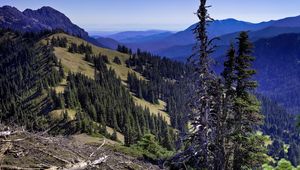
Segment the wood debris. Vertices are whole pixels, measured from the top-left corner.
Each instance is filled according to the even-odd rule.
[[[108,145],[105,139],[103,139],[97,144],[91,144],[78,142],[74,142],[72,138],[62,137],[64,136],[56,137],[50,136],[46,133],[31,133],[18,128],[11,129],[6,128],[0,124],[0,169],[19,169],[23,170],[32,169],[65,170],[94,169],[121,169],[147,169],[151,167],[150,169],[161,169],[157,166],[153,166],[149,163],[137,159],[112,150]],[[128,168],[130,167],[136,167],[134,168]]]

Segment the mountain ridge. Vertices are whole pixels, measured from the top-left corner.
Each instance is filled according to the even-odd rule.
[[[208,27],[208,33],[210,37],[218,37],[222,38],[227,37],[231,35],[231,38],[235,38],[239,31],[244,31],[255,32],[262,31],[265,29],[274,27],[278,28],[278,33],[267,37],[266,38],[273,36],[279,35],[279,33],[290,33],[299,32],[295,29],[300,27],[300,16],[296,16],[294,17],[287,17],[282,19],[276,20],[272,20],[258,23],[254,23],[243,21],[237,20],[232,18],[221,20],[214,20]],[[169,48],[171,53],[175,47],[183,47],[187,48],[187,46],[195,43],[194,35],[192,31],[195,27],[196,24],[194,24],[181,31],[175,33],[163,39],[150,41],[145,41],[141,43],[139,42],[135,43],[133,42],[124,44],[136,51],[137,47],[138,48],[152,52],[160,55],[169,53],[165,51],[167,51]],[[179,58],[181,56],[174,56],[170,55],[165,57],[175,58]],[[227,41],[226,44],[230,43],[230,41]],[[255,41],[260,38],[259,36]],[[225,43],[222,41],[222,45]]]
[[[61,29],[70,34],[78,36],[87,39],[89,38],[88,33],[78,26],[72,23],[70,19],[62,13],[55,9],[51,7],[47,6],[42,7],[36,10],[26,9],[22,12],[17,9],[17,8],[5,5],[7,6],[0,7],[0,28],[8,28],[19,31],[24,32],[34,31],[34,32],[46,30],[50,30]]]

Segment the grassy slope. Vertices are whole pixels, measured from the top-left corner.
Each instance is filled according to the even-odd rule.
[[[61,60],[63,66],[66,73],[71,72],[77,73],[81,73],[93,79],[94,77],[94,71],[93,64],[88,62],[84,60],[84,55],[78,54],[69,53],[66,48],[54,47],[54,53],[59,60]],[[125,62],[129,57],[129,55],[108,49],[103,48],[95,46],[91,44],[92,50],[94,54],[99,54],[106,55],[110,61],[110,64],[107,65],[108,67],[113,69],[121,80],[124,85],[127,86],[126,82],[128,73],[131,72],[135,72],[140,79],[146,79],[142,75],[127,67],[126,66]],[[150,112],[154,114],[161,114],[169,124],[170,120],[169,115],[165,111],[166,103],[163,101],[159,101],[159,105],[155,105],[151,103],[136,97],[132,94],[133,97],[136,104],[145,107],[149,108]],[[75,44],[87,43],[87,42],[79,38],[68,35],[63,33],[59,33],[48,37],[49,41],[52,37],[66,37],[69,43],[77,43]],[[60,86],[55,87],[56,92],[59,93],[63,92],[65,88],[67,83],[65,79],[58,85]],[[51,113],[54,118],[61,117],[61,110],[56,110]],[[121,59],[121,65],[113,63],[113,59],[117,56]],[[123,142],[125,137],[119,133],[117,135],[119,140]],[[70,119],[74,118],[73,110],[68,110]],[[108,133],[112,133],[113,129],[107,127]],[[46,44],[46,39],[40,42]]]
[[[94,78],[94,73],[93,64],[87,62],[83,60],[84,55],[78,54],[68,53],[67,49],[56,47],[54,52],[57,57],[61,60],[65,70],[67,72],[69,71],[84,74],[91,78]],[[116,73],[121,79],[126,86],[127,76],[129,72],[134,72],[142,79],[146,79],[142,75],[127,67],[126,68],[125,62],[129,57],[129,55],[108,49],[103,48],[95,46],[91,44],[92,48],[94,54],[99,54],[106,55],[110,61],[110,64],[108,64],[108,67],[114,69]],[[168,115],[164,110],[165,110],[166,103],[164,101],[160,101],[160,104],[156,105],[150,103],[144,100],[137,98],[133,96],[135,101],[137,105],[141,105],[143,107],[148,107],[153,114],[157,114],[159,113],[165,118],[167,122],[170,122],[170,119]],[[82,39],[61,33],[58,34],[53,35],[49,38],[51,40],[52,36],[57,37],[66,37],[69,43],[73,42],[79,44],[84,43],[88,43]],[[113,60],[117,55],[120,59],[122,64],[120,65],[113,63]],[[56,87],[58,92],[62,92],[66,82],[62,82],[60,86]]]
[[[56,120],[61,120],[63,117],[63,112],[67,111],[68,113],[68,120],[74,120],[76,115],[76,111],[72,109],[59,109],[57,110],[52,110],[54,111],[50,112],[50,115],[51,119]]]
[[[55,120],[59,120],[63,119],[63,112],[67,111],[68,113],[68,120],[74,120],[76,115],[76,110],[68,109],[59,109],[57,110],[53,110],[50,114],[51,119]],[[117,139],[122,143],[124,143],[125,140],[124,135],[118,132],[117,133]],[[74,135],[82,138],[79,139],[81,139],[86,138],[87,141],[89,141],[89,139],[93,139],[94,140],[99,139],[96,137],[90,137],[88,138],[87,139],[86,135]],[[113,128],[107,126],[106,129],[109,134],[112,135],[114,130],[113,129]],[[112,143],[114,144],[117,142]]]

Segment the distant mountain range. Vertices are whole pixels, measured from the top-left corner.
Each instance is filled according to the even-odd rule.
[[[256,41],[261,39],[270,38],[283,34],[296,33],[300,33],[300,27],[268,27],[263,29],[255,31],[250,31],[249,34],[250,38],[252,41]],[[191,55],[192,54],[192,50],[195,45],[194,43],[189,43],[191,44],[181,45],[175,45],[164,49],[160,49],[153,52],[162,56],[164,56],[178,60],[183,61],[185,61],[187,57]],[[226,50],[226,49],[231,42],[235,42],[235,38],[238,36],[239,32],[235,32],[233,33],[227,34],[220,37],[218,38],[220,39],[215,41],[217,47],[218,45],[217,50],[214,55],[215,56],[217,57],[218,55],[223,54]]]
[[[151,41],[155,41],[163,39],[173,34],[172,33],[171,31],[158,30],[150,30],[146,31],[129,31],[111,34],[108,34],[106,35],[100,32],[99,36],[97,33],[93,32],[92,31],[93,35],[92,36],[104,47],[106,47],[112,49],[116,49],[119,44],[121,45],[133,43],[142,43]]]
[[[216,20],[211,23],[208,30],[210,37],[218,37],[221,39],[215,43],[220,46],[228,45],[232,40],[233,42],[240,31],[249,31],[250,36],[253,42],[262,38],[270,38],[281,34],[288,33],[300,33],[300,16],[295,17],[291,17],[278,20],[274,20],[266,22],[257,23],[253,23],[242,21],[234,20],[236,19]],[[193,30],[197,24],[193,24],[193,25],[186,29],[182,31],[165,36],[158,36],[161,34],[155,34],[145,37],[147,38],[141,37],[137,40],[132,38],[131,41],[126,41],[126,38],[121,36],[125,33],[119,33],[117,38],[110,36],[110,38],[115,39],[120,43],[124,44],[133,49],[139,48],[150,51],[157,54],[171,58],[183,60],[192,54],[192,49],[194,45],[195,41]],[[161,38],[154,38],[159,37]]]
[[[122,32],[107,36],[105,37],[111,38],[123,43],[130,43],[145,42],[149,41],[158,40],[165,38],[173,34],[169,31],[157,30],[149,30],[147,31],[130,31]]]
[[[300,15],[295,17],[291,17],[274,21],[264,22],[256,24],[247,22],[239,21],[233,19],[218,21],[214,21],[210,26],[208,31],[211,37],[219,37],[220,41],[216,41],[217,45],[222,46],[227,45],[236,38],[240,31],[249,31],[249,34],[252,41],[255,41],[264,38],[270,38],[281,34],[288,33],[300,33]],[[196,26],[193,26],[188,29],[182,32],[177,33],[163,40],[165,44],[164,48],[157,47],[153,46],[149,46],[146,50],[152,51],[160,55],[178,59],[184,59],[192,54],[192,49],[194,45],[195,40],[194,40],[191,28],[193,28]],[[140,44],[136,47],[145,47],[145,44]],[[180,39],[187,40],[183,42],[177,43]],[[183,33],[187,37],[185,38],[182,37]]]
[[[184,46],[192,44],[195,42],[193,31],[197,24],[193,24],[185,30],[174,33],[168,32],[162,33],[158,33],[143,37],[144,36],[139,36],[139,40],[131,39],[131,41],[127,41],[128,37],[128,32],[122,32],[108,37],[116,40],[121,43],[125,44],[129,47],[135,50],[135,49],[139,48],[160,54],[169,53],[164,51],[170,49],[172,52],[175,47]],[[253,24],[248,22],[240,21],[233,19],[228,19],[224,20],[216,20],[213,22],[211,24],[208,31],[211,38],[212,37],[219,36],[236,32],[244,30],[258,30],[265,27],[269,26],[272,22],[265,22],[258,24]],[[173,56],[168,56],[166,57],[176,58],[179,56],[175,55]]]
[[[101,46],[106,48],[113,49],[117,49],[118,45],[119,45],[123,44],[111,38],[107,38],[99,36],[96,37],[94,37],[99,44],[101,44]]]

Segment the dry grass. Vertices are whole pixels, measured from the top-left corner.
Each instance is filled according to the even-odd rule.
[[[57,92],[55,93],[63,93],[67,85],[67,80],[65,79],[63,79],[58,86],[57,86],[53,89]]]
[[[106,55],[110,62],[107,66],[115,71],[117,75],[122,81],[125,86],[127,86],[126,82],[128,73],[136,73],[138,77],[143,80],[146,80],[142,75],[135,71],[127,67],[126,66],[125,61],[129,58],[129,54],[125,54],[115,51],[95,46],[91,44],[92,50],[94,54],[99,54]],[[84,55],[78,54],[69,53],[66,48],[61,48],[55,47],[55,55],[61,60],[65,70],[67,72],[71,71],[72,72],[85,74],[87,76],[94,79],[94,69],[92,64],[88,62],[84,61]],[[159,104],[156,105],[146,101],[138,98],[132,95],[136,104],[145,107],[149,108],[150,112],[155,115],[160,114],[164,117],[166,121],[170,124],[170,119],[169,115],[165,112],[166,104],[164,101],[159,101]],[[66,37],[69,43],[77,43],[75,44],[87,43],[87,42],[79,38],[68,35],[61,33],[57,33],[49,37],[50,40],[52,36],[57,37]],[[113,60],[116,56],[120,58],[121,62],[121,66],[113,62]],[[62,92],[64,88],[64,82],[56,88],[57,92]],[[42,43],[46,43],[45,39]]]
[[[114,63],[110,63],[109,65],[108,63],[108,67],[113,69],[113,71],[114,69],[116,73],[119,78],[126,84],[125,82],[127,81],[128,73],[136,73],[137,77],[140,79],[144,80],[145,78],[138,73],[131,69],[127,67],[126,66],[125,64],[119,65]]]
[[[118,132],[117,133],[117,138],[120,142],[124,144],[125,139],[123,134]],[[111,135],[113,134],[114,129],[107,126],[106,128],[107,132]]]
[[[73,120],[75,119],[76,111],[71,109],[57,109],[59,110],[54,110],[49,113],[49,114],[51,118],[51,119],[56,120],[61,120],[63,117],[62,113],[66,111],[68,112],[68,120]]]
[[[170,123],[170,119],[169,115],[165,112],[166,107],[166,103],[163,101],[159,100],[159,104],[153,104],[149,102],[142,99],[138,98],[134,96],[135,97],[133,97],[136,104],[140,106],[149,108],[150,112],[153,114],[157,115],[159,114],[166,120],[169,125]]]
[[[127,81],[127,76],[129,72],[135,72],[140,79],[144,79],[144,77],[140,75],[140,74],[131,69],[126,67],[125,61],[129,58],[128,54],[121,53],[117,51],[112,50],[103,48],[93,45],[89,43],[92,47],[92,50],[94,54],[98,54],[105,55],[107,56],[110,62],[110,64],[108,64],[109,68],[110,68],[114,69],[116,73],[123,81]],[[70,71],[78,72],[87,73],[87,75],[93,75],[94,73],[95,72],[90,72],[87,66],[91,67],[91,63],[86,62],[86,61],[81,62],[78,60],[83,60],[83,55],[70,53],[66,49],[62,50],[62,48],[55,48],[55,54],[59,56],[56,57],[63,58],[66,64],[62,63],[67,69],[65,70],[67,71],[72,70]],[[79,44],[83,43],[86,44],[87,42],[79,38],[71,36],[66,34],[60,33],[50,36],[49,39],[53,37],[66,37],[68,41],[68,43],[74,43]],[[121,65],[120,65],[113,63],[113,59],[118,56],[121,62]],[[79,67],[79,61],[81,65],[82,64],[83,64],[81,70]],[[46,43],[45,39],[42,43]],[[78,59],[73,59],[76,57]],[[70,58],[72,58],[71,62]],[[74,65],[69,65],[72,64]]]
[[[89,77],[90,78],[94,78],[94,70],[91,63],[88,62],[84,60],[84,55],[75,53],[69,53],[66,48],[55,47],[54,49],[55,49],[54,53],[56,56],[61,62],[64,67],[64,68],[67,73],[70,71],[74,73],[81,73]]]
[[[113,145],[119,145],[119,143],[115,141],[108,139],[104,137],[96,137],[88,135],[84,133],[85,134],[81,134],[73,135],[71,136],[72,140],[75,144],[85,145],[86,144],[102,144],[104,141],[105,139],[106,144]]]

